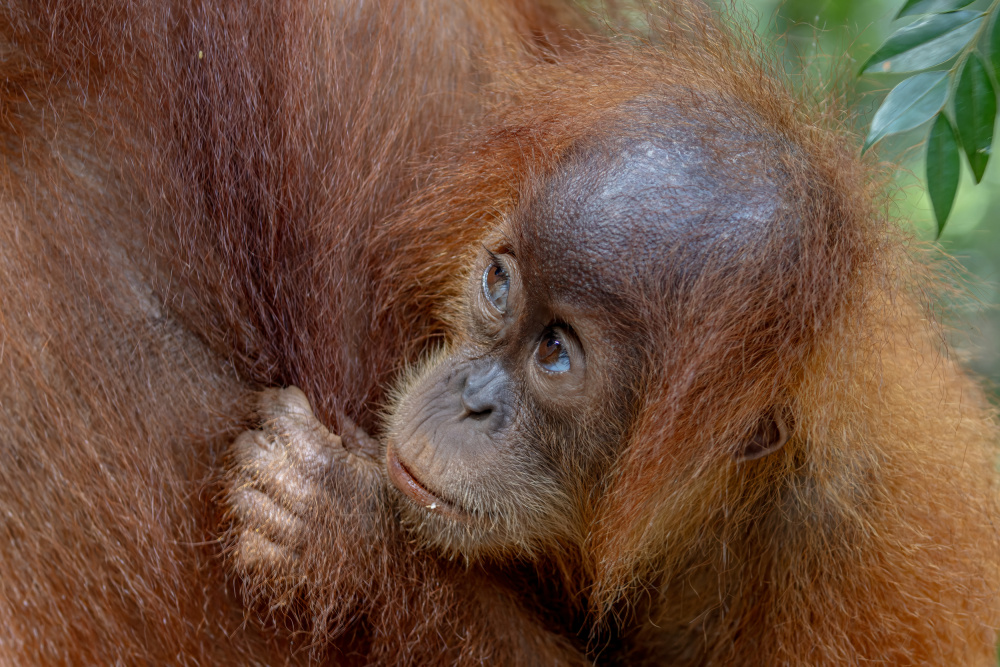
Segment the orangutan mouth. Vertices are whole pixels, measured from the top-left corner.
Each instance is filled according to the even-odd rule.
[[[426,488],[398,457],[391,444],[387,448],[386,454],[388,475],[393,484],[405,495],[411,500],[424,509],[438,513],[450,519],[461,520],[468,519],[467,514],[450,502],[444,500]]]

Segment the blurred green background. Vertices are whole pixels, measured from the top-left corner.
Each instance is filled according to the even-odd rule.
[[[743,0],[732,3],[738,12],[746,13],[751,24],[767,45],[772,43],[792,74],[804,71],[806,78],[845,81],[851,85],[848,100],[859,131],[865,132],[881,99],[901,78],[875,75],[856,79],[859,66],[880,46],[888,35],[908,21],[892,21],[905,0]],[[955,343],[968,366],[988,379],[994,398],[1000,398],[1000,218],[1000,159],[993,155],[982,182],[976,187],[963,158],[963,173],[955,206],[939,241],[967,272],[969,297],[946,304],[957,330]],[[880,144],[880,158],[900,163],[893,215],[918,239],[934,239],[935,223],[922,181],[924,173],[924,142],[928,129],[927,125],[908,133],[889,138]],[[982,1],[968,7],[985,9],[989,2]]]

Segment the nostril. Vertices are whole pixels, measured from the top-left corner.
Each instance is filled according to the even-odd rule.
[[[504,393],[506,389],[506,378],[501,368],[494,364],[478,362],[469,369],[460,386],[460,404],[463,410],[462,419],[466,418],[481,422],[486,422],[498,412],[502,410]]]
[[[487,408],[480,410],[473,410],[466,406],[465,406],[467,413],[467,417],[474,420],[478,421],[482,421],[489,417],[493,412],[492,408]]]
[[[494,408],[491,401],[480,394],[466,391],[461,396],[461,405],[465,412],[467,417],[479,420],[484,419],[490,415]]]

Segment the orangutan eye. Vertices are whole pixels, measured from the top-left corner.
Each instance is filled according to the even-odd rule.
[[[569,371],[571,366],[569,353],[558,329],[551,329],[542,336],[535,354],[537,362],[544,370],[554,373],[560,373]]]
[[[482,278],[483,292],[490,304],[501,314],[505,312],[509,290],[509,277],[506,271],[496,263],[492,263],[486,270]]]

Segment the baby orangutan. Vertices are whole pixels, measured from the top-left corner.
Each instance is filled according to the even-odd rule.
[[[490,654],[504,664],[561,664],[603,659],[671,664],[823,663],[848,654],[918,662],[943,655],[987,656],[993,641],[992,626],[965,618],[977,644],[951,645],[901,629],[913,601],[888,592],[868,600],[869,558],[889,564],[908,547],[876,543],[904,525],[882,526],[879,535],[863,535],[893,483],[850,443],[840,453],[825,450],[832,419],[868,420],[860,405],[843,418],[824,404],[852,382],[866,382],[860,360],[828,361],[842,352],[837,338],[857,323],[836,304],[847,302],[851,264],[868,261],[851,243],[850,218],[815,212],[817,198],[839,205],[798,150],[751,114],[705,99],[697,111],[664,95],[646,95],[613,109],[604,125],[574,142],[547,173],[527,182],[516,202],[470,248],[446,317],[453,327],[447,344],[405,375],[387,415],[380,445],[352,425],[339,437],[325,430],[299,389],[267,390],[259,398],[260,429],[241,434],[233,449],[228,500],[234,527],[233,561],[250,583],[249,592],[307,619],[322,644],[375,619],[368,654],[383,639],[385,619],[407,617],[414,599],[453,595],[420,620],[442,626],[439,660],[460,662],[469,656],[446,651],[495,625]],[[829,585],[848,587],[855,611],[832,630],[813,608],[844,604]],[[961,615],[967,599],[938,591],[926,604]],[[938,587],[902,570],[883,583]],[[992,553],[971,566],[969,585],[993,567]],[[968,547],[940,540],[928,553]],[[886,615],[876,620],[861,609],[884,604]],[[888,349],[882,361],[888,378],[895,363]],[[992,434],[989,421],[962,427]],[[635,480],[634,456],[649,459]],[[818,471],[839,465],[838,482]]]
[[[953,357],[932,314],[937,276],[886,213],[887,199],[834,100],[789,86],[754,41],[700,0],[616,0],[600,16],[576,0],[352,0],[245,2],[211,0],[6,0],[0,7],[0,665],[81,664],[669,665],[995,664],[1000,604],[995,410]]]

